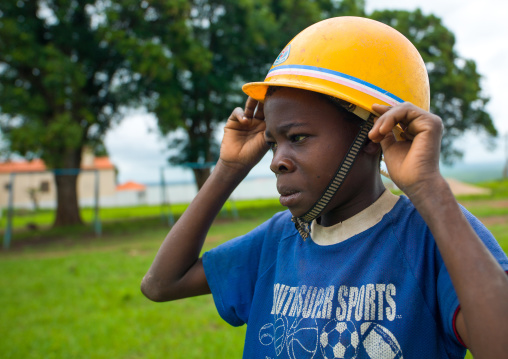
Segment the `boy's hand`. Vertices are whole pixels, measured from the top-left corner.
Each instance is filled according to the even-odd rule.
[[[234,169],[245,170],[249,170],[260,161],[269,148],[264,139],[264,133],[266,126],[264,119],[263,104],[249,97],[246,102],[245,109],[237,108],[231,114],[224,128],[224,137],[222,141],[220,153],[220,159],[225,165]]]
[[[443,129],[442,120],[437,116],[423,110],[410,103],[403,103],[393,107],[375,104],[371,108],[380,115],[369,134],[370,139],[381,144],[389,174],[396,185],[409,196],[429,190],[436,179],[441,180],[439,168],[440,147]],[[392,129],[398,124],[403,128],[406,141],[396,141]]]

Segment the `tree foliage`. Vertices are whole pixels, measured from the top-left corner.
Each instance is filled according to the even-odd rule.
[[[191,8],[187,1],[81,0],[20,0],[3,2],[0,11],[0,99],[0,128],[11,151],[27,157],[41,157],[50,168],[79,168],[83,146],[100,147],[104,134],[113,122],[119,119],[125,106],[149,105],[155,102],[161,92],[164,96],[167,115],[179,118],[178,95],[174,85],[176,74],[190,62],[199,70],[200,62],[192,61],[199,52],[190,40],[190,29],[186,26]],[[81,223],[76,196],[76,174],[56,176],[58,206],[55,225]],[[163,92],[159,87],[160,80],[167,83]]]
[[[432,14],[426,15],[418,9],[414,11],[385,10],[373,12],[370,17],[394,27],[408,38],[420,52],[428,70],[431,92],[430,110],[441,117],[444,123],[445,130],[442,145],[442,159],[449,164],[462,156],[462,152],[454,147],[453,142],[468,130],[481,131],[490,136],[496,136],[497,132],[491,118],[486,109],[489,98],[482,93],[481,82],[481,76],[477,71],[475,62],[470,59],[466,59],[457,54],[455,48],[455,38],[452,32],[443,25],[440,18]]]
[[[175,76],[177,84],[182,90],[179,105],[181,118],[176,120],[167,113],[165,107],[160,105],[155,108],[161,133],[167,134],[179,127],[185,130],[174,137],[169,148],[177,149],[169,160],[174,164],[191,163],[199,188],[206,179],[210,170],[194,165],[198,163],[204,164],[217,161],[219,148],[213,133],[235,106],[242,106],[245,99],[240,89],[244,82],[263,79],[272,62],[291,37],[297,34],[300,30],[325,17],[330,15],[335,8],[332,1],[321,0],[317,1],[299,0],[294,1],[250,0],[192,0],[190,18],[188,22],[194,42],[203,50],[197,61],[204,66],[197,68],[189,68]]]

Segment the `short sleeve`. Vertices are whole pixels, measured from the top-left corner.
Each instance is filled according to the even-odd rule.
[[[280,222],[290,222],[286,213],[282,212],[247,234],[229,241],[205,253],[203,257],[203,263],[206,277],[214,299],[215,304],[220,315],[225,321],[234,326],[239,326],[247,323],[258,278],[260,274],[276,260],[278,239],[280,239]]]
[[[455,331],[455,316],[460,304],[453,286],[448,271],[443,263],[438,276],[438,297],[441,316],[444,322],[444,328],[447,335],[447,339],[462,344]],[[481,222],[466,210],[462,208],[463,213],[477,234],[504,270],[508,271],[508,258],[493,236]]]

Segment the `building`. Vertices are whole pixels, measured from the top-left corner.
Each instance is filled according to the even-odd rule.
[[[131,181],[116,186],[117,196],[117,205],[122,204],[120,203],[135,205],[142,205],[147,204],[146,191],[146,186],[142,184]]]
[[[33,209],[38,208],[56,208],[56,185],[54,179],[54,173],[48,169],[42,160],[38,159],[30,161],[12,161],[0,163],[0,208],[6,208],[8,204],[12,177],[13,181],[13,203],[15,208]],[[116,179],[115,168],[108,157],[95,157],[89,149],[83,151],[81,168],[82,170],[78,176],[77,191],[80,206],[90,206],[94,204],[95,193],[96,173],[98,177],[99,189],[99,195],[100,199],[114,198],[116,191]]]

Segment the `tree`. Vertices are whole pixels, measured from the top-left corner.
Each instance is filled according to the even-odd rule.
[[[443,25],[441,19],[434,15],[425,15],[418,9],[412,12],[395,10],[375,11],[369,17],[392,26],[406,36],[418,49],[426,65],[429,76],[431,93],[430,110],[442,118],[445,130],[442,142],[442,158],[445,163],[451,163],[462,156],[462,152],[453,146],[453,142],[468,130],[484,131],[488,136],[496,136],[497,132],[491,118],[485,109],[489,99],[483,94],[480,82],[481,76],[477,71],[475,61],[460,57],[454,49],[455,39],[454,34]]]
[[[76,169],[80,167],[83,146],[100,147],[104,134],[113,122],[119,120],[125,106],[153,105],[161,92],[164,96],[164,102],[158,105],[168,116],[179,117],[179,97],[174,85],[177,74],[188,66],[199,71],[202,66],[197,56],[203,53],[190,39],[190,32],[186,22],[190,15],[191,7],[186,1],[84,0],[20,0],[3,2],[0,11],[0,96],[0,128],[11,152],[18,153],[26,157],[40,157],[52,169]],[[65,175],[55,176],[57,191],[57,209],[54,226],[81,223],[76,192],[77,172],[68,170]],[[162,81],[166,84],[162,91],[160,87]]]
[[[264,0],[191,0],[191,9],[189,23],[194,41],[204,49],[201,58],[203,66],[199,68],[189,68],[175,76],[177,86],[183,90],[179,102],[179,110],[181,117],[177,121],[167,110],[166,106],[155,105],[152,109],[156,114],[160,131],[165,135],[179,128],[185,130],[174,136],[169,146],[176,153],[169,159],[172,164],[183,164],[190,163],[199,189],[209,175],[209,167],[199,165],[217,161],[219,146],[214,137],[214,132],[235,106],[242,106],[245,99],[240,90],[242,84],[248,81],[262,80],[273,61],[288,41],[302,29],[327,16],[336,10],[335,2],[326,0],[315,1],[301,0],[294,1]],[[161,81],[161,89],[166,84]]]

